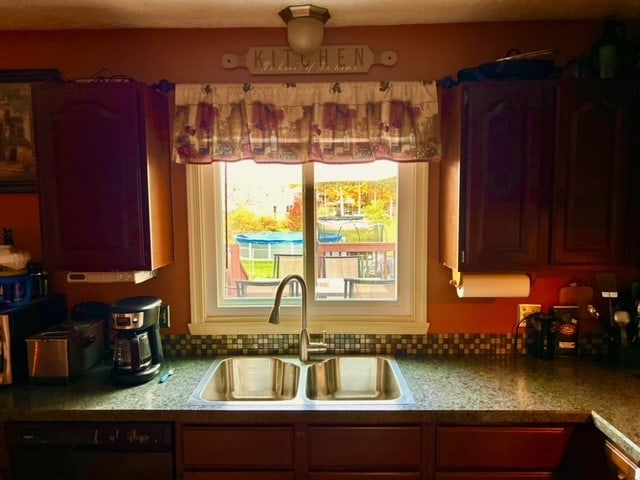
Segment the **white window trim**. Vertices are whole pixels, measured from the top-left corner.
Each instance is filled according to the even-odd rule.
[[[284,308],[280,325],[272,325],[267,322],[269,308],[262,308],[259,314],[249,313],[245,316],[208,316],[208,300],[216,296],[218,287],[215,279],[209,278],[206,267],[218,261],[213,248],[206,249],[205,245],[214,238],[215,213],[214,208],[204,208],[204,205],[211,205],[213,179],[217,170],[214,166],[187,165],[187,192],[191,313],[190,333],[196,335],[263,334],[287,334],[300,333],[299,307]],[[371,315],[367,314],[331,316],[314,313],[313,302],[309,301],[309,329],[314,333],[325,331],[330,334],[426,334],[429,327],[426,304],[427,278],[427,224],[428,196],[428,164],[414,164],[414,207],[411,212],[413,228],[413,245],[422,245],[422,248],[414,248],[413,258],[405,255],[404,268],[414,268],[410,290],[413,300],[409,305],[408,311],[395,315]],[[331,312],[331,306],[328,301],[325,305],[325,311]]]

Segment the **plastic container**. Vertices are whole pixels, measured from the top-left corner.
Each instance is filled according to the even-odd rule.
[[[33,281],[31,275],[25,274],[26,275],[8,276],[0,276],[0,313],[19,308],[30,302],[33,288]]]

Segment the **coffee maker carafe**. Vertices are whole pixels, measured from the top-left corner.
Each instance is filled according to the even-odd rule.
[[[123,384],[139,384],[149,381],[159,373],[163,359],[163,354],[159,326],[159,316],[162,301],[156,297],[146,296],[124,298],[111,305],[111,325],[115,332],[114,345],[114,366],[111,373],[111,377],[115,382]]]

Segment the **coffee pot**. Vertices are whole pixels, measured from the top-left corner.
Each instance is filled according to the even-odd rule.
[[[550,360],[554,358],[555,354],[556,335],[557,323],[554,316],[540,312],[536,312],[527,317],[527,349],[529,354],[536,358],[544,360]]]
[[[111,377],[115,382],[123,384],[139,384],[149,381],[159,373],[163,357],[159,325],[159,318],[162,301],[158,298],[149,296],[127,297],[111,305],[111,325],[115,332],[114,345],[114,366],[111,373]]]

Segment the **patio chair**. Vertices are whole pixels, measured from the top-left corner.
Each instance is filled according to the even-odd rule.
[[[325,256],[321,257],[322,262],[321,267],[321,277],[326,278],[357,278],[361,276],[362,269],[361,266],[361,257],[358,255],[349,255],[347,256]]]
[[[396,295],[396,290],[395,279],[365,278],[344,278],[344,298],[351,298],[386,299],[395,299]]]
[[[274,254],[274,270],[273,279],[283,279],[286,275],[294,273],[304,277],[304,256],[301,254]],[[299,282],[292,282],[291,284],[294,296],[299,296],[301,295]]]
[[[304,275],[304,256],[301,254],[274,254],[274,271],[273,278],[280,279],[289,274],[294,273],[301,275]]]
[[[281,280],[275,279],[256,279],[254,280],[238,280],[237,283],[238,296],[243,297],[264,298],[266,297],[271,298],[275,298],[276,290]],[[295,292],[292,284],[290,284],[288,289],[283,292],[283,296],[293,296]]]

